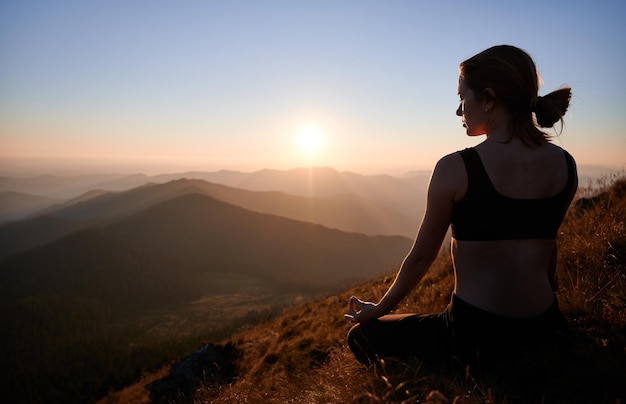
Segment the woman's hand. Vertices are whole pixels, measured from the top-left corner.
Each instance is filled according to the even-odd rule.
[[[370,302],[366,302],[361,300],[354,296],[351,296],[349,303],[349,314],[345,314],[344,317],[350,321],[354,323],[365,323],[376,319],[383,315],[378,305],[374,303]]]

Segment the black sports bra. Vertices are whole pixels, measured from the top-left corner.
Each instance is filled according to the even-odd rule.
[[[478,154],[474,148],[469,148],[459,152],[464,162],[468,177],[468,188],[464,197],[459,201],[455,203],[452,218],[452,234],[458,240],[501,240],[524,239],[556,239],[558,229],[568,208],[569,199],[573,191],[576,176],[574,160],[570,154],[564,151],[568,169],[568,178],[567,185],[557,194],[551,197],[535,199],[519,199],[507,197],[497,192],[486,172]]]

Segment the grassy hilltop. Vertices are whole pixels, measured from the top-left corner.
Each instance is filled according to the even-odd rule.
[[[242,329],[221,343],[238,353],[232,364],[237,376],[228,378],[207,376],[206,381],[197,388],[178,397],[177,402],[248,402],[341,403],[416,402],[447,403],[516,402],[578,402],[601,403],[625,402],[626,391],[626,178],[581,190],[560,230],[558,272],[560,280],[559,301],[574,333],[564,354],[543,353],[511,369],[500,369],[494,374],[469,374],[457,369],[431,369],[415,361],[404,363],[385,363],[378,370],[365,368],[354,359],[345,344],[345,336],[350,325],[343,317],[351,294],[374,300],[381,296],[393,280],[394,271],[338,294],[290,307],[279,316],[259,325]],[[452,290],[453,276],[449,253],[444,251],[415,291],[398,307],[397,312],[430,312],[444,309]],[[102,402],[149,402],[145,384],[167,374],[167,368],[107,398]]]

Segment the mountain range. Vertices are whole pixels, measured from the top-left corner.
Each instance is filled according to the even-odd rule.
[[[36,196],[49,204],[38,204],[38,211],[22,218],[0,224],[0,259],[56,239],[104,220],[131,214],[177,195],[200,193],[240,207],[255,211],[323,225],[327,227],[370,235],[400,235],[412,238],[422,215],[427,177],[417,175],[403,180],[387,176],[362,176],[350,173],[341,173],[328,169],[317,169],[310,173],[300,170],[277,172],[268,170],[249,175],[234,172],[202,173],[188,173],[192,176],[204,176],[258,190],[254,191],[195,179],[186,178],[164,181],[172,176],[158,176],[131,189],[117,190],[140,178],[146,180],[144,176],[125,177],[114,183],[110,177],[106,177],[109,189],[87,189],[81,194],[65,200],[54,199],[49,195],[59,195],[62,189],[79,189],[89,182],[81,176],[76,186],[71,185],[73,177],[55,178],[52,185],[42,189],[49,194]],[[14,180],[4,183],[0,178],[0,189],[11,185],[18,189],[0,193],[0,206],[8,206],[1,197],[9,193],[15,194],[23,191],[34,192],[42,178],[31,178],[19,183]],[[97,176],[91,178],[95,186],[104,184],[103,177]],[[25,202],[35,197],[30,194],[22,194]],[[6,213],[19,218],[19,211]]]
[[[201,296],[229,292],[241,292],[238,287],[268,290],[298,290],[307,292],[332,288],[349,281],[368,278],[398,264],[410,246],[410,238],[392,234],[395,226],[401,226],[412,220],[393,210],[352,194],[308,198],[276,191],[258,192],[233,188],[196,179],[179,179],[160,184],[146,184],[124,191],[115,192],[95,190],[50,207],[30,218],[6,223],[0,227],[0,300],[7,303],[38,295],[73,295],[99,299],[109,305],[146,307],[192,300]]]

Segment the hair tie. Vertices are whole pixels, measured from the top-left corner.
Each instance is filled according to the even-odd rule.
[[[540,96],[535,96],[531,99],[530,103],[531,111],[536,111],[536,106],[539,100]]]

